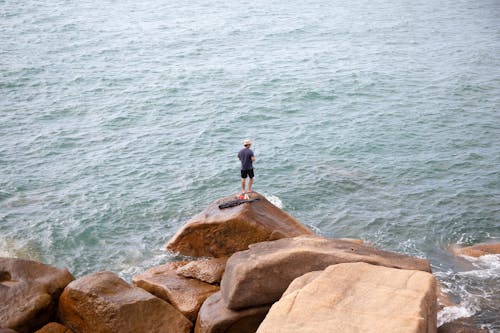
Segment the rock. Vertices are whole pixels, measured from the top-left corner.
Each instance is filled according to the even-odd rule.
[[[133,283],[137,286],[172,304],[178,310],[191,321],[195,321],[199,310],[206,298],[219,290],[219,287],[201,281],[196,279],[187,278],[176,273],[176,269],[183,264],[175,263],[169,263],[161,266],[154,267],[139,275],[133,277]]]
[[[271,305],[262,306],[253,308],[248,308],[237,311],[231,310],[227,308],[221,298],[221,293],[217,292],[208,298],[200,309],[194,333],[255,333],[258,327],[268,312]]]
[[[455,321],[441,325],[438,329],[437,333],[487,333],[490,331],[486,329],[481,329],[476,327],[472,324],[465,321],[461,319]]]
[[[0,258],[0,327],[10,328],[21,333],[29,332],[30,333],[43,326],[55,316],[59,297],[63,289],[75,278],[65,269],[60,269],[34,261],[14,258]]]
[[[235,309],[273,303],[278,300],[291,282],[296,278],[306,273],[317,270],[322,270],[333,264],[351,262],[364,262],[388,267],[419,270],[431,272],[429,261],[396,253],[380,250],[370,247],[340,240],[301,236],[295,238],[281,239],[276,241],[259,243],[250,246],[249,250],[239,252],[230,257],[226,265],[226,269],[221,282],[222,297],[229,308]]]
[[[472,246],[462,248],[454,245],[451,249],[455,255],[459,255],[475,257],[479,257],[484,255],[495,254],[500,254],[500,243],[479,243],[481,244],[476,244]]]
[[[311,282],[319,276],[323,271],[314,271],[307,273],[293,280],[292,282],[283,294],[282,297],[286,296],[286,295],[302,288]]]
[[[304,333],[331,332],[354,333],[360,332],[367,333],[436,333],[436,281],[432,274],[426,272],[382,267],[360,262],[334,265],[330,266],[309,283],[299,289],[289,292],[273,305],[256,333],[292,333],[299,332]]]
[[[7,328],[0,328],[0,333],[18,333],[17,331]]]
[[[236,198],[233,196],[218,200],[210,204],[205,210],[188,221],[167,244],[167,249],[184,255],[198,257],[220,257],[229,256],[235,252],[247,249],[250,244],[271,240],[302,235],[313,235],[314,233],[290,215],[272,204],[260,194],[254,192],[250,194],[251,198],[260,200],[250,203],[245,203],[231,208],[219,209],[219,204]]]
[[[176,269],[177,274],[190,278],[194,278],[211,284],[220,283],[222,276],[224,272],[226,263],[228,258],[226,257],[219,258],[212,258],[193,261],[185,265],[180,267]]]
[[[65,289],[60,297],[59,310],[59,315],[62,323],[76,333],[128,333],[144,332],[153,333],[189,333],[193,324],[170,304],[140,288],[134,287],[130,285],[113,273],[109,272],[98,272],[78,279],[70,283]]]
[[[73,333],[70,329],[60,324],[55,322],[51,322],[43,327],[43,328],[35,332],[36,333]]]

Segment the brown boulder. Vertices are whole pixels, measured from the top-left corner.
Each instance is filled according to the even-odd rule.
[[[59,306],[59,313],[62,323],[77,333],[134,333],[138,332],[159,333],[189,333],[193,324],[170,304],[140,288],[134,287],[130,285],[113,273],[109,272],[100,272],[85,276],[70,283],[65,289],[61,296]]]
[[[333,264],[352,262],[364,262],[388,267],[419,270],[431,272],[429,261],[396,253],[380,250],[360,244],[340,240],[301,236],[294,238],[282,239],[271,242],[264,242],[251,245],[249,250],[239,252],[230,257],[226,265],[226,269],[221,282],[222,297],[229,308],[234,309],[273,303],[278,300],[291,282],[296,278],[308,272],[324,269]]]
[[[18,332],[9,328],[0,328],[0,333],[18,333]]]
[[[196,279],[187,278],[176,273],[176,269],[182,264],[176,263],[168,263],[168,264],[157,266],[150,269],[143,273],[133,277],[133,283],[137,286],[170,303],[186,317],[191,321],[195,321],[199,310],[206,298],[219,290],[219,287],[201,281]]]
[[[225,305],[221,298],[221,294],[219,291],[208,298],[207,299],[200,310],[196,324],[195,333],[254,333],[269,311],[270,305],[263,306],[252,308],[248,308],[237,311],[228,309]]]
[[[0,327],[10,328],[21,333],[32,332],[46,324],[55,316],[56,312],[58,299],[62,291],[74,278],[66,269],[60,269],[37,262],[29,260],[13,258],[0,258]]]
[[[454,246],[451,248],[452,252],[456,255],[461,255],[465,256],[478,257],[485,255],[494,254],[500,254],[500,243],[479,243],[481,244],[476,244],[472,246],[466,247],[462,247]]]
[[[224,272],[226,263],[228,258],[226,257],[219,258],[209,258],[200,260],[192,261],[176,269],[177,274],[190,278],[194,278],[211,284],[220,283],[222,276]]]
[[[436,281],[432,274],[420,271],[389,268],[358,262],[330,266],[309,283],[302,287],[286,294],[272,306],[256,333],[293,333],[298,332],[305,333],[330,332],[355,333],[359,332],[370,333],[436,333]]]
[[[199,257],[220,257],[229,256],[235,252],[247,249],[250,244],[271,240],[302,235],[313,235],[314,233],[290,215],[274,205],[263,196],[253,191],[250,195],[250,199],[260,199],[251,203],[245,203],[231,208],[219,209],[219,204],[236,198],[233,196],[221,199],[210,204],[205,210],[188,221],[167,244],[167,249],[185,255]]]
[[[70,329],[60,324],[55,322],[51,322],[39,330],[34,333],[73,333]]]

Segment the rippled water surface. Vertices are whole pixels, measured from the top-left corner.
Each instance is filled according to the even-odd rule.
[[[162,247],[182,224],[213,200],[239,190],[239,165],[235,155],[245,137],[253,138],[257,155],[255,189],[282,202],[284,209],[324,236],[362,238],[383,248],[429,258],[438,277],[459,306],[440,315],[442,320],[473,313],[476,323],[500,333],[500,257],[494,256],[479,260],[455,258],[448,251],[449,244],[468,244],[500,240],[500,2],[495,0],[475,1],[290,1],[92,1],[0,1],[0,255],[30,258],[67,268],[77,276],[100,270],[112,270],[127,279],[148,267],[170,260]]]

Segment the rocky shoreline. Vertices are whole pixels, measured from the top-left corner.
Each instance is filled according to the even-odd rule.
[[[215,201],[185,224],[167,244],[166,249],[193,259],[189,261],[176,261],[153,267],[134,277],[131,285],[112,272],[97,272],[76,279],[69,271],[33,261],[15,258],[0,258],[0,333],[14,332],[23,333],[108,333],[123,332],[194,333],[359,332],[406,332],[411,333],[488,332],[472,326],[469,321],[462,320],[437,327],[437,310],[452,303],[441,292],[428,260],[378,249],[359,240],[327,239],[319,236],[287,213],[273,205],[260,194],[254,192],[249,195],[255,201],[221,209],[219,204],[232,200],[232,196]],[[479,244],[475,247],[451,249],[455,254],[474,256],[500,252],[500,244]]]

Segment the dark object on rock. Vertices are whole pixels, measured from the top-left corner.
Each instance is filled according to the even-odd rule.
[[[234,207],[240,205],[244,203],[250,203],[261,200],[258,198],[254,198],[256,199],[241,199],[231,200],[223,203],[218,206],[220,210],[221,209],[224,209]]]
[[[176,269],[184,263],[180,264],[175,262],[154,267],[149,269],[143,273],[133,277],[133,281],[135,285],[149,292],[171,304],[187,318],[194,322],[196,319],[199,310],[206,298],[219,290],[219,287],[196,279],[187,278],[176,273]]]
[[[181,333],[189,333],[193,324],[170,304],[140,288],[131,286],[112,272],[99,272],[79,278],[68,285],[61,295],[59,305],[59,315],[63,324],[71,329],[76,333],[135,333],[139,332],[158,333],[172,332]]]
[[[363,262],[382,266],[431,272],[430,264],[427,260],[387,251],[378,250],[372,247],[334,239],[301,236],[301,237],[282,239],[276,241],[259,243],[251,245],[249,250],[238,252],[229,258],[221,284],[222,297],[229,309],[238,309],[272,303],[278,300],[289,285],[294,279],[311,271],[322,270],[333,264],[355,262]]]
[[[0,326],[13,329],[21,333],[31,333],[48,323],[55,316],[59,297],[63,290],[74,278],[67,270],[54,267],[34,261],[14,258],[0,258]]]
[[[227,308],[221,298],[221,293],[219,292],[207,298],[200,310],[196,324],[195,333],[255,333],[257,329],[269,311],[270,305],[262,306],[235,311]]]
[[[215,201],[202,212],[194,217],[184,225],[168,243],[167,248],[172,251],[184,255],[198,257],[220,257],[229,256],[235,252],[247,249],[248,245],[264,241],[303,235],[315,235],[312,231],[290,215],[274,205],[258,193],[252,191],[250,199],[260,199],[252,204],[235,206],[231,209],[219,209],[219,205],[225,201],[232,200],[234,196]]]

